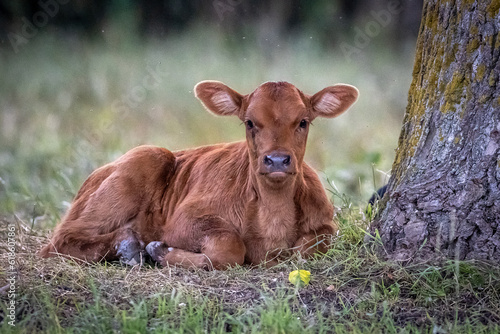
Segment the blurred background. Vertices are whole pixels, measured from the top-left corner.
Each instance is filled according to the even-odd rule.
[[[199,81],[209,79],[222,81],[241,93],[249,93],[265,81],[288,80],[309,95],[329,85],[342,82],[358,86],[361,98],[347,113],[335,119],[316,119],[310,132],[306,160],[317,170],[327,189],[363,207],[372,192],[387,181],[390,171],[406,105],[423,0],[384,1],[380,0],[277,0],[273,1],[227,0],[100,1],[68,0],[0,1],[0,214],[16,214],[55,223],[64,212],[84,180],[96,168],[116,158],[138,144],[154,144],[175,150],[225,141],[244,139],[244,127],[238,119],[215,117],[207,113],[193,96],[193,87]]]

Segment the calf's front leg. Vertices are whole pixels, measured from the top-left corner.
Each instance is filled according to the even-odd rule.
[[[167,235],[164,242],[155,241],[147,245],[146,250],[154,260],[162,266],[171,265],[178,265],[184,267],[192,267],[210,270],[211,269],[223,270],[231,266],[242,265],[245,259],[246,248],[242,239],[238,233],[225,221],[220,217],[213,215],[207,215],[191,220],[191,223],[184,229],[183,233],[178,234],[173,231],[164,231]],[[171,248],[168,241],[168,234],[177,235],[181,239]]]

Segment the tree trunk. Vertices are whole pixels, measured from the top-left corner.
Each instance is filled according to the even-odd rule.
[[[383,199],[379,213],[371,227],[372,232],[378,229],[385,249],[392,259],[401,260],[435,257],[439,255],[457,259],[480,259],[500,262],[500,63],[500,0],[425,0],[418,40],[412,82],[409,92],[408,103],[387,193]]]

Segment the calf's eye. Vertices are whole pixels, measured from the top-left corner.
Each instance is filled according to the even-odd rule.
[[[252,129],[254,127],[254,123],[250,120],[248,120],[244,123],[246,123],[246,126],[248,130]]]
[[[306,128],[308,124],[307,120],[303,119],[302,121],[301,119],[300,125],[299,123],[300,128]]]

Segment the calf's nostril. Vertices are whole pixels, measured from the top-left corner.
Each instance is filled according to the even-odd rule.
[[[272,157],[268,156],[265,156],[264,159],[264,164],[269,166],[273,164],[273,160]]]
[[[283,164],[287,166],[291,163],[290,162],[291,158],[288,154],[283,161]]]

